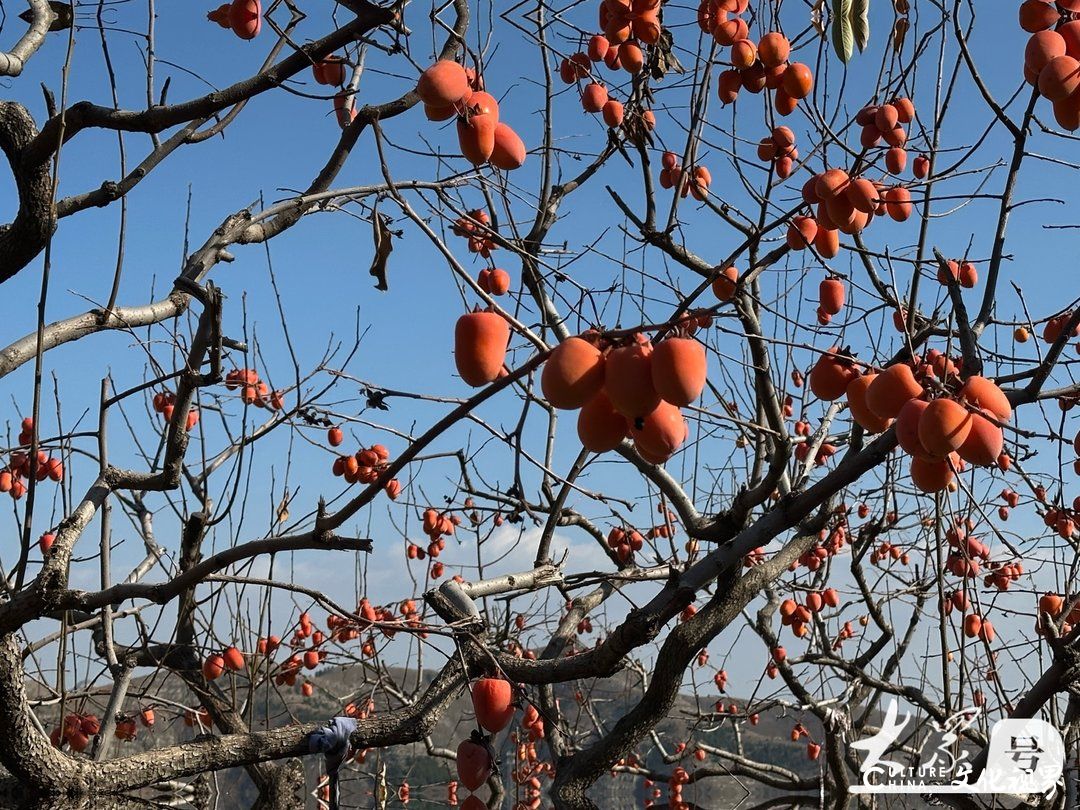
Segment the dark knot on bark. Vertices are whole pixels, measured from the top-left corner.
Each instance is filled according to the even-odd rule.
[[[56,215],[52,197],[51,179],[48,162],[24,166],[23,159],[24,151],[37,134],[35,123],[26,108],[16,102],[0,102],[0,150],[6,156],[14,178],[19,198],[19,208],[15,218],[10,224],[0,226],[0,282],[7,281],[32,261],[44,248],[56,225]]]

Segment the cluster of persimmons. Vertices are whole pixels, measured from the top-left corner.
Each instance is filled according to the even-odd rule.
[[[499,105],[495,98],[484,90],[484,81],[482,75],[451,60],[439,60],[422,73],[415,89],[423,103],[427,119],[434,121],[444,121],[456,116],[459,145],[465,158],[475,165],[487,163],[504,170],[518,169],[524,163],[526,156],[525,146],[513,128],[499,118]]]
[[[1026,0],[1019,7],[1019,21],[1022,28],[1032,34],[1024,51],[1023,76],[1027,82],[1038,89],[1040,95],[1051,102],[1055,120],[1064,129],[1074,131],[1080,128],[1080,20],[1074,18],[1080,11],[1079,0]]]

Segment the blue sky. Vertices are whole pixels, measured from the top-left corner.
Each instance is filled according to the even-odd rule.
[[[379,385],[441,396],[467,396],[468,390],[453,374],[452,329],[465,304],[455,281],[424,236],[386,204],[407,237],[397,241],[390,262],[388,294],[375,291],[368,270],[372,253],[369,223],[347,213],[313,215],[269,245],[300,367],[311,369],[332,339],[350,341],[358,316],[365,337],[349,373]],[[178,151],[129,195],[127,242],[120,304],[138,304],[168,288],[180,267],[189,189],[191,246],[196,248],[227,215],[259,199],[276,200],[308,185],[340,135],[329,103],[279,91],[253,100],[223,137]],[[636,322],[639,269],[659,274],[686,292],[699,280],[655,253],[628,253],[626,274],[616,261],[629,246],[604,185],[611,185],[638,211],[642,210],[638,171],[615,157],[595,180],[572,196],[548,241],[576,255],[604,233],[594,253],[573,264],[569,274],[578,284],[619,291],[600,298],[606,326]],[[257,68],[272,40],[269,26],[254,42],[243,42],[206,21],[204,7],[185,3],[158,4],[157,89],[170,77],[169,101],[180,101],[241,79]],[[1012,216],[998,313],[1007,319],[1020,311],[1008,281],[1021,283],[1031,312],[1044,317],[1070,300],[1075,231],[1043,228],[1073,222],[1068,206],[1044,201],[1019,207]],[[115,262],[119,205],[64,219],[55,237],[48,320],[69,316],[107,298]],[[226,331],[240,337],[246,315],[249,333],[257,333],[271,379],[288,382],[292,372],[267,274],[267,250],[251,246],[235,248],[236,262],[217,266],[210,277],[227,293]],[[107,335],[54,351],[45,358],[46,375],[57,374],[67,424],[94,405],[99,381],[108,371],[121,389],[143,380],[146,355],[126,335]],[[487,63],[488,89],[502,101],[502,115],[533,149],[540,139],[540,57],[518,30],[497,20]],[[955,200],[935,204],[935,211],[958,210],[932,224],[930,242],[949,256],[989,257],[997,203],[986,199],[964,200],[976,190],[998,194],[1005,176],[1000,166],[988,175],[963,175],[937,187]],[[416,109],[384,124],[394,178],[431,180],[467,168],[460,157],[442,163],[405,152],[434,146],[451,155],[457,150],[452,126],[432,124]],[[1017,90],[1025,36],[1011,14],[991,14],[982,9],[970,46],[988,88],[1002,102]],[[400,599],[404,567],[400,535],[405,510],[380,500],[354,527],[377,538],[366,592],[376,602]],[[63,149],[60,195],[82,192],[118,175],[116,135],[86,130]],[[287,440],[283,432],[260,445],[254,463],[248,513],[236,541],[263,534],[281,491]],[[293,517],[309,511],[319,494],[337,494],[321,432],[309,430],[292,447],[291,489],[300,491]],[[27,104],[39,121],[45,117],[39,82],[58,90],[66,36],[54,33],[17,82],[5,81],[4,96]],[[962,71],[941,137],[944,150],[963,150],[975,143],[992,118]],[[844,99],[849,116],[869,97],[891,20],[889,3],[875,3],[870,51],[850,62]],[[604,144],[605,130],[597,118],[583,114],[572,91],[563,91],[554,101],[556,142],[565,149],[593,153]],[[110,103],[96,30],[77,32],[69,99]],[[5,343],[32,330],[41,259],[6,284],[0,304]],[[354,570],[347,555],[296,555],[295,581],[323,587],[347,606],[354,598]],[[344,382],[335,392],[336,411],[419,433],[447,407],[394,400],[390,414],[361,413],[354,386]],[[370,49],[360,102],[378,103],[410,89],[417,73],[407,61]],[[760,99],[751,97],[727,110],[711,102],[709,141],[730,145],[732,135],[751,143],[766,134]],[[737,234],[694,205],[680,207],[687,247],[718,262],[738,244]],[[142,108],[147,97],[138,40],[112,31],[108,37],[123,107]],[[656,87],[660,142],[682,154],[688,90],[671,78]],[[1071,200],[1072,170],[1052,161],[1030,160],[1016,197]],[[799,255],[769,273],[767,282],[794,312],[795,297],[811,298],[824,271]],[[704,145],[698,152],[714,176],[713,194],[737,204],[749,202],[724,155]],[[370,131],[364,135],[335,186],[355,186],[380,180]],[[647,492],[635,478],[612,464],[598,464],[583,484],[635,500]],[[535,155],[512,177],[514,217],[527,228],[540,169]],[[871,245],[902,253],[918,238],[917,216],[904,225],[879,221],[866,237]],[[13,424],[30,406],[30,368],[0,380],[6,419]],[[434,505],[451,492],[458,473],[450,461],[435,459],[423,467],[423,492]],[[971,167],[987,168],[1007,158],[1011,138],[997,125],[974,153]],[[411,56],[421,66],[431,59],[425,5],[410,4]],[[922,116],[931,111],[937,71],[932,60],[918,69],[912,94]],[[668,9],[678,46],[696,50],[698,33],[690,8]],[[492,424],[510,429],[520,415],[520,401],[505,395],[480,411]],[[884,312],[842,332],[845,341],[862,347],[886,323],[886,337],[896,340]],[[580,535],[559,536],[571,546],[570,569],[581,571],[604,563]],[[1076,143],[1036,134],[1030,151],[1069,161]],[[141,557],[129,526],[117,520],[117,570]],[[481,457],[485,476],[509,484],[508,453],[491,447]],[[563,415],[557,447],[562,470],[578,451],[572,415]],[[470,425],[432,447],[434,453],[487,441],[485,431]],[[301,41],[325,31],[331,3],[319,3],[294,35]],[[650,281],[647,317],[667,317],[674,295]],[[158,540],[175,550],[176,526],[162,500]],[[790,35],[805,27],[804,6],[787,4],[781,20]],[[551,42],[564,53],[577,50],[576,32],[556,23]],[[145,10],[132,4],[116,11],[122,27],[143,29]],[[9,220],[15,208],[12,182],[0,176],[0,219]],[[813,137],[801,110],[789,119],[805,155]],[[569,11],[568,20],[591,32],[596,23],[590,3]],[[395,455],[403,443],[368,428],[353,429],[359,442],[385,441]],[[475,558],[471,546],[451,547],[443,557],[451,570]],[[129,167],[146,152],[146,135],[125,135]],[[496,568],[528,567],[532,552],[526,542]],[[530,450],[540,454],[543,425],[537,412],[529,420]],[[790,338],[827,346],[838,328],[817,335],[802,328]],[[834,264],[865,288],[865,276],[843,252]],[[729,434],[708,446],[718,465],[733,452]],[[462,240],[448,237],[457,257],[476,272],[485,265],[464,251]],[[140,406],[129,409],[130,419],[145,441],[151,424]],[[503,551],[512,547],[516,529],[506,526],[490,543]],[[780,200],[793,200],[807,175],[802,171],[789,182]],[[728,669],[756,678],[761,655]],[[929,310],[942,289],[924,282],[920,302]],[[73,582],[92,588],[97,564],[90,563]],[[841,65],[827,50],[829,84],[837,87]],[[738,354],[738,343],[731,337],[715,339],[720,354]],[[930,21],[915,17],[905,56]],[[513,291],[520,290],[518,263],[495,254],[514,278]],[[88,466],[76,463],[76,494],[90,481]],[[713,353],[709,366],[722,390],[729,386]],[[54,521],[43,506],[34,520],[36,533]],[[478,190],[461,194],[466,208],[484,204]],[[203,423],[208,444],[218,448],[223,436]],[[691,462],[677,458],[668,468],[688,475]],[[121,444],[114,450],[117,463],[135,459]],[[584,164],[564,156],[562,170],[574,173]],[[738,631],[732,627],[714,647],[727,648]],[[606,527],[604,507],[583,506]],[[797,57],[816,66],[813,43]],[[324,91],[304,76],[303,93]],[[425,216],[432,214],[424,200],[409,200]],[[977,308],[981,287],[967,296],[969,308]],[[1034,464],[1047,473],[1057,465],[1048,458]],[[1019,117],[1027,92],[1008,109]],[[1051,121],[1049,106],[1040,101],[1040,118]],[[911,270],[904,266],[897,279],[905,287]],[[953,64],[956,45],[949,43],[946,66]],[[16,31],[9,16],[2,41]],[[652,502],[637,506],[635,517],[651,510]],[[690,67],[694,56],[683,50],[679,58]],[[203,81],[165,61],[199,72]],[[0,557],[10,567],[13,544]],[[855,291],[855,308],[868,300]],[[535,323],[531,307],[520,316]]]

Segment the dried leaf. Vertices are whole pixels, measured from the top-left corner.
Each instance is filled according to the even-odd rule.
[[[388,226],[391,220],[389,216],[381,214],[375,209],[372,215],[373,238],[375,251],[369,274],[377,279],[376,289],[383,291],[388,290],[387,277],[387,260],[393,249],[392,239],[393,235]]]
[[[892,34],[892,44],[894,52],[900,53],[903,47],[904,41],[910,24],[906,18],[900,18],[896,20]]]
[[[831,33],[834,50],[842,62],[846,64],[852,57],[854,50],[854,40],[850,16],[851,14],[852,0],[833,0],[831,15]]]
[[[676,56],[673,49],[673,38],[669,29],[663,29],[659,40],[651,50],[651,55],[649,61],[649,73],[654,80],[659,81],[669,72],[680,74],[685,73],[685,69]]]
[[[644,121],[643,114],[634,114],[624,118],[623,129],[628,140],[634,144],[648,148],[654,148],[653,138]],[[622,145],[613,130],[609,136],[616,148],[622,149]]]
[[[380,389],[368,388],[361,388],[361,393],[366,397],[367,407],[372,409],[388,411],[390,407],[384,402],[388,395],[386,391]]]
[[[852,0],[850,14],[851,25],[855,43],[861,53],[865,50],[869,42],[870,31],[869,18],[869,0]]]
[[[823,22],[825,7],[825,0],[815,0],[810,16],[811,24],[820,37],[825,37],[825,28]]]

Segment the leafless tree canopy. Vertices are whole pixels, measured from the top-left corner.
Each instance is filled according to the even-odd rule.
[[[232,770],[263,808],[421,800],[469,806],[596,808],[609,780],[636,804],[706,806],[710,784],[752,783],[763,805],[849,806],[863,755],[850,744],[877,731],[888,701],[898,697],[922,722],[974,717],[957,743],[980,773],[995,719],[1042,716],[1060,728],[1068,756],[1064,781],[1046,797],[1011,797],[1030,806],[1075,807],[1080,730],[1077,569],[1074,339],[1080,332],[1071,214],[1080,105],[1080,2],[706,0],[699,7],[662,0],[377,5],[366,0],[235,0],[213,10],[189,2],[0,2],[0,144],[11,172],[0,249],[5,314],[0,354],[8,428],[0,484],[13,506],[0,559],[0,761],[10,802],[99,807],[206,801],[215,773]],[[232,133],[254,119],[275,150],[316,167],[301,189],[289,158],[261,165],[239,211],[197,191],[184,207],[154,184],[175,163],[203,153],[240,164],[251,147]],[[165,246],[141,272],[125,260],[131,205],[184,228],[181,268]],[[330,221],[352,237],[335,266],[280,267],[274,254]],[[355,721],[345,762],[331,781],[311,742],[332,715]],[[73,291],[56,288],[79,218],[102,228]],[[354,323],[330,324],[317,316],[342,274],[364,277]],[[389,384],[392,333],[431,363]],[[474,728],[482,786],[470,800],[459,748]],[[157,49],[165,21],[192,33],[181,64]],[[391,323],[379,307],[431,299],[440,314]],[[400,746],[431,766],[410,783],[385,765]],[[359,584],[343,599],[318,573],[356,570]],[[229,83],[205,92],[204,63],[228,58]],[[274,115],[289,102],[311,112],[303,129]],[[515,710],[509,724],[485,720],[507,695]],[[400,573],[376,584],[361,574],[377,562]],[[939,796],[957,807],[985,806],[988,797]],[[262,267],[229,287],[231,264]],[[895,756],[919,762],[917,732]],[[502,760],[489,776],[487,744]]]

